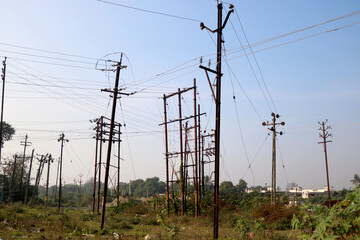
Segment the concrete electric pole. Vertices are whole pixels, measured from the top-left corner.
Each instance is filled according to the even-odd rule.
[[[277,125],[281,125],[284,126],[286,122],[276,123],[276,119],[280,117],[279,114],[272,113],[271,115],[272,117],[272,123],[268,122],[263,122],[262,125],[265,126],[272,126],[269,128],[268,129],[273,132],[272,152],[272,175],[271,194],[271,204],[275,205],[276,203],[276,136],[278,133],[282,136],[283,132],[278,132],[276,131],[276,127]]]
[[[69,142],[69,140],[64,138],[66,137],[65,136],[63,132],[61,135],[60,133],[60,138],[58,140],[59,143],[61,140],[61,146],[60,163],[60,169],[59,186],[59,197],[58,208],[60,211],[61,205],[62,189],[62,164],[63,156],[63,152],[64,140],[65,142]]]
[[[328,142],[332,142],[331,140],[327,140],[328,137],[332,137],[332,134],[327,131],[331,129],[331,126],[325,126],[328,120],[327,121],[327,118],[325,122],[317,122],[320,124],[320,128],[318,129],[322,132],[320,134],[319,132],[319,137],[323,139],[323,141],[322,142],[318,142],[318,144],[323,144],[324,148],[325,157],[326,173],[327,179],[328,197],[328,206],[331,207],[331,198],[330,191],[329,176],[328,169],[327,150],[327,144]]]

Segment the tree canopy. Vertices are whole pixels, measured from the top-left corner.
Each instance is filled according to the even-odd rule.
[[[247,182],[245,180],[241,179],[240,179],[237,185],[236,184],[237,191],[241,192],[245,192],[247,188]]]
[[[9,124],[5,122],[3,122],[2,136],[1,147],[2,148],[4,144],[5,141],[8,141],[12,139],[12,137],[15,133],[15,129]]]
[[[360,176],[357,174],[356,173],[351,181],[355,186],[356,184],[356,186],[360,184]]]

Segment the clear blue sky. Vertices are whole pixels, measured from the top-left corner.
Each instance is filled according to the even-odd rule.
[[[216,36],[200,29],[200,21],[210,28],[216,28],[217,12],[216,1],[144,1],[110,0],[114,3],[187,18],[187,20],[137,10],[97,1],[40,1],[0,0],[0,57],[8,56],[4,120],[15,127],[16,135],[3,149],[4,157],[10,157],[16,152],[21,153],[20,141],[28,134],[33,147],[38,154],[50,153],[57,158],[60,154],[59,134],[63,131],[70,142],[65,145],[64,160],[64,181],[69,184],[82,173],[85,180],[93,175],[95,144],[89,120],[104,115],[109,116],[111,107],[107,93],[100,92],[100,88],[113,87],[114,73],[107,74],[94,69],[96,60],[110,53],[122,52],[126,54],[125,63],[129,67],[121,71],[121,84],[128,92],[139,91],[132,96],[123,97],[117,111],[117,121],[127,124],[123,129],[121,181],[157,176],[165,180],[164,139],[163,127],[157,125],[163,121],[163,106],[161,96],[192,85],[193,78],[197,78],[199,102],[206,116],[202,117],[202,129],[214,129],[214,107],[205,74],[198,69],[200,55],[206,66],[210,58],[215,69]],[[280,129],[286,133],[279,138],[277,183],[283,190],[288,182],[295,182],[305,188],[324,187],[326,183],[323,148],[319,143],[318,121],[328,119],[334,136],[328,147],[330,184],[338,189],[351,186],[350,180],[355,173],[360,173],[359,125],[360,119],[360,23],[360,1],[327,1],[272,1],[260,0],[256,1],[233,1],[235,9],[224,31],[224,48],[226,55],[223,59],[221,180],[230,180],[236,183],[242,177],[251,185],[271,184],[271,137],[267,138],[268,130],[261,125],[262,121],[271,120],[271,111],[277,112],[287,124]],[[183,116],[192,115],[192,93],[183,98]],[[171,127],[171,151],[178,151],[177,124]],[[177,118],[177,102],[173,98],[168,105],[170,119]],[[248,45],[239,20],[256,57],[256,62],[248,47],[245,58],[241,45]],[[229,5],[224,3],[224,17]],[[108,56],[116,60],[119,54]],[[272,41],[261,41],[280,36]],[[251,171],[246,169],[252,161]]]

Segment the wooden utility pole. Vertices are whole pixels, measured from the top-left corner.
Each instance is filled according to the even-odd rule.
[[[45,155],[41,155],[41,159],[37,158],[39,162],[39,167],[37,171],[35,183],[33,192],[31,200],[31,203],[34,203],[35,201],[35,196],[36,196],[38,192],[38,188],[40,181],[42,173],[46,158],[47,158],[47,154]]]
[[[26,133],[25,137],[25,141],[21,141],[20,144],[21,145],[25,146],[24,147],[23,157],[21,170],[20,179],[19,191],[18,196],[19,194],[19,200],[21,200],[22,192],[23,175],[24,173],[25,161],[26,147],[31,145],[31,142],[28,142],[28,136]]]
[[[328,142],[332,142],[331,140],[327,140],[328,137],[332,137],[332,134],[327,131],[331,129],[331,126],[325,126],[328,120],[327,121],[327,118],[325,122],[317,122],[319,123],[321,127],[318,129],[322,132],[320,134],[319,132],[319,137],[323,139],[323,141],[322,142],[318,142],[318,144],[323,144],[324,148],[325,157],[326,173],[327,179],[328,197],[328,203],[329,209],[331,206],[331,198],[330,189],[329,176],[328,169],[327,150],[327,144]]]
[[[1,109],[1,113],[0,132],[0,165],[1,167],[2,157],[2,152],[3,134],[3,116],[4,102],[5,84],[6,66],[6,60],[7,58],[5,57],[2,63],[3,63],[1,78],[3,82],[2,87],[2,98]],[[4,200],[4,188],[5,174],[3,174],[3,178],[1,188],[1,202],[5,201]]]
[[[99,123],[100,119],[97,119],[96,122],[96,134],[95,138],[96,142],[95,157],[94,174],[94,183],[93,188],[92,205],[92,210],[93,214],[95,212],[96,190],[97,171],[98,167],[97,163],[98,155],[98,151],[99,133]]]
[[[272,117],[272,123],[268,122],[263,122],[262,125],[265,126],[271,126],[271,128],[268,128],[269,130],[273,132],[272,151],[272,174],[271,193],[271,204],[275,205],[276,203],[276,137],[277,133],[281,134],[282,136],[283,132],[277,132],[276,130],[276,126],[279,125],[285,126],[285,122],[277,123],[276,124],[276,119],[280,117],[279,114],[272,113],[271,115]]]
[[[169,194],[170,188],[169,183],[172,182],[172,187],[174,182],[169,180],[169,157],[180,156],[180,179],[177,180],[180,182],[180,195],[181,211],[181,215],[184,215],[186,211],[186,197],[185,188],[186,190],[185,170],[188,166],[185,159],[188,152],[192,153],[191,151],[187,151],[185,146],[185,150],[184,152],[183,135],[183,121],[189,119],[194,119],[194,124],[198,126],[196,118],[206,113],[196,113],[196,107],[194,110],[194,116],[183,117],[182,114],[182,103],[181,105],[182,94],[191,90],[194,90],[194,97],[196,98],[196,81],[194,78],[194,87],[187,88],[180,90],[180,87],[177,92],[172,93],[168,95],[163,94],[164,108],[164,118],[165,122],[160,124],[165,126],[165,148],[166,170],[166,197],[167,211],[169,215],[170,209],[170,205]],[[169,153],[168,144],[168,123],[180,122],[179,123],[180,152]],[[179,119],[168,120],[167,115],[167,99],[177,95],[178,97]],[[195,148],[194,153],[197,154],[197,132],[195,132]],[[198,185],[197,181],[194,177],[194,186]],[[177,175],[174,166],[172,166],[173,173],[175,171],[176,177]],[[195,199],[198,192],[199,187],[197,187],[197,191],[194,195]],[[197,127],[190,127],[196,131],[197,131]],[[196,160],[192,166],[196,168]],[[196,169],[194,169],[194,176],[196,176]],[[177,211],[175,206],[174,204],[175,211]],[[195,100],[195,106],[196,104],[196,99]],[[197,200],[199,199],[197,196]]]
[[[121,89],[118,88],[120,71],[122,68],[126,68],[126,66],[122,66],[122,63],[123,53],[121,53],[120,60],[116,65],[117,66],[116,70],[116,74],[115,85],[113,92],[113,101],[111,117],[111,121],[109,134],[108,147],[106,163],[105,175],[103,192],[102,205],[101,217],[100,228],[103,229],[104,225],[105,216],[106,204],[107,192],[109,173],[111,154],[112,145],[113,141],[114,129],[115,122],[116,104],[118,98],[118,94],[128,95],[130,94],[120,93]]]
[[[2,63],[3,63],[2,73],[1,77],[3,82],[2,89],[2,96],[1,113],[0,131],[0,166],[1,164],[2,151],[3,137],[3,117],[4,101],[5,85],[6,67],[6,60],[7,58],[5,57]],[[3,185],[2,187],[4,187]]]
[[[198,121],[197,111],[196,90],[197,92],[196,84],[196,80],[194,77],[194,133],[195,153],[195,177],[194,181],[195,187],[195,218],[197,218],[199,213],[199,188],[198,167],[199,169],[198,162]]]
[[[14,157],[13,170],[10,184],[9,195],[8,200],[9,204],[11,202],[13,202],[13,190],[15,178],[16,166],[17,156],[15,153]]]
[[[81,189],[82,183],[83,183],[82,178],[84,175],[83,174],[79,174],[79,179],[80,177],[79,184],[79,193],[80,199],[81,201],[82,193]]]
[[[185,209],[185,196],[184,189],[185,191],[184,180],[184,165],[183,143],[182,124],[182,120],[181,101],[181,92],[179,87],[178,92],[178,100],[179,112],[179,116],[180,142],[180,162],[181,160],[180,167],[180,190],[181,208],[181,215],[184,215]]]
[[[60,158],[58,158],[57,162],[58,162],[57,166],[57,170],[56,181],[54,194],[53,198],[54,196],[54,202],[56,201],[57,197],[57,193],[58,189],[57,191],[58,181],[59,172],[60,164]]]
[[[60,211],[61,205],[62,189],[62,165],[63,155],[63,151],[64,141],[69,142],[69,140],[64,138],[66,137],[65,136],[64,133],[60,134],[60,138],[58,140],[59,143],[61,140],[61,146],[60,163],[60,168],[59,185],[59,197],[58,208]]]
[[[118,162],[117,169],[117,200],[119,204],[120,198],[120,185],[119,187],[120,183],[120,164],[121,160],[120,153],[121,141],[120,136],[121,138],[121,126],[119,123],[118,128],[118,154],[117,158]]]
[[[201,161],[200,159],[201,163],[201,180],[202,196],[205,197],[205,192],[206,194],[205,187],[205,181],[204,166],[205,168],[204,159],[204,148],[205,144],[204,140],[205,136],[201,136]]]
[[[166,96],[164,93],[163,97],[164,107],[164,118],[165,136],[165,150],[166,168],[166,199],[167,215],[169,216],[169,194],[169,165],[168,146],[168,140],[167,117],[167,109]]]
[[[200,112],[200,104],[198,104],[198,123],[198,128],[196,129],[198,132],[197,136],[198,146],[197,150],[198,154],[198,164],[197,162],[198,168],[198,198],[200,202],[201,200],[201,193],[202,195],[201,185],[202,181],[201,176],[201,165],[200,161],[201,157],[201,129],[200,125],[201,125],[200,119],[201,121]],[[198,211],[200,215],[200,208]]]
[[[98,215],[100,211],[100,201],[101,183],[101,176],[102,152],[103,134],[103,128],[104,120],[103,116],[101,116],[100,121],[100,144],[99,155],[98,172],[98,181],[97,198],[97,211]]]
[[[54,161],[51,155],[51,154],[49,155],[48,156],[47,160],[45,158],[45,163],[47,162],[48,164],[47,174],[46,187],[45,202],[45,208],[47,207],[48,197],[48,190],[49,182],[50,170],[50,166],[51,162],[53,162]]]
[[[219,183],[220,179],[219,175],[220,171],[220,128],[221,92],[221,80],[222,74],[221,70],[222,56],[222,45],[221,47],[223,41],[222,36],[222,31],[225,27],[230,15],[233,11],[233,5],[230,4],[230,10],[227,15],[223,24],[222,19],[222,3],[218,3],[218,22],[216,30],[212,30],[207,27],[201,22],[200,24],[201,30],[206,29],[213,33],[217,33],[217,58],[216,71],[202,66],[200,68],[204,69],[207,75],[207,71],[211,72],[216,74],[216,94],[215,98],[216,106],[215,134],[215,178],[214,201],[214,221],[213,238],[218,240],[218,226],[219,218],[218,220],[219,208]],[[210,86],[212,91],[213,91],[212,86]]]
[[[30,184],[31,174],[33,160],[34,154],[34,148],[32,151],[30,162],[29,170],[27,178],[26,187],[25,193],[24,204],[27,204],[28,193]]]

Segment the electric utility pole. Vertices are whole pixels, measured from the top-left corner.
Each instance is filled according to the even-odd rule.
[[[106,163],[105,175],[103,193],[102,205],[101,218],[100,228],[103,229],[104,225],[105,213],[106,206],[107,190],[108,185],[109,171],[111,155],[111,151],[113,140],[115,120],[116,107],[116,103],[118,98],[118,94],[126,95],[130,95],[128,94],[119,92],[123,89],[118,89],[120,71],[122,68],[126,68],[126,66],[123,66],[122,63],[123,53],[121,53],[120,60],[120,61],[116,63],[116,73],[115,86],[113,92],[112,90],[113,96],[113,101],[111,117],[111,121],[109,134],[108,147]]]
[[[211,72],[216,74],[216,93],[215,100],[216,104],[215,141],[215,173],[214,206],[214,221],[213,238],[218,240],[218,226],[219,218],[218,220],[219,208],[219,184],[220,176],[219,178],[220,168],[220,128],[221,92],[221,80],[222,74],[221,70],[222,56],[222,46],[223,41],[222,36],[222,31],[225,27],[230,15],[234,11],[231,3],[229,7],[230,9],[227,15],[223,24],[222,19],[222,3],[218,3],[217,7],[218,9],[218,20],[217,29],[212,30],[207,27],[201,21],[200,26],[201,30],[206,29],[212,33],[217,33],[217,56],[216,71],[202,66],[200,68],[204,69],[207,75],[207,71]],[[212,86],[210,86],[212,91],[213,92]]]
[[[13,170],[11,180],[10,186],[9,193],[8,201],[9,203],[13,201],[13,190],[15,177],[16,167],[17,156],[16,154],[14,155]]]
[[[331,140],[327,140],[328,137],[332,137],[332,134],[327,131],[333,128],[330,127],[332,126],[325,126],[328,121],[327,118],[325,122],[317,122],[320,124],[320,128],[318,129],[322,132],[320,134],[319,132],[319,137],[323,139],[323,141],[322,142],[318,142],[318,144],[323,144],[324,148],[325,157],[326,171],[327,180],[328,196],[328,203],[329,209],[331,206],[331,200],[330,191],[329,176],[328,169],[327,150],[327,144],[328,142],[332,142]]]
[[[40,159],[38,158],[37,158],[39,162],[39,167],[37,171],[35,182],[33,193],[31,200],[31,203],[34,203],[35,201],[35,197],[36,197],[38,193],[38,189],[40,182],[42,173],[45,163],[46,157],[47,159],[48,154],[44,155],[41,155]]]
[[[96,119],[96,133],[95,138],[96,142],[95,157],[94,174],[94,183],[93,188],[92,205],[92,210],[93,214],[95,212],[96,190],[96,179],[98,164],[97,166],[98,152],[99,132],[99,124],[100,118]]]
[[[57,162],[58,162],[57,166],[57,170],[56,181],[54,194],[53,199],[54,197],[54,202],[56,201],[57,197],[57,193],[58,179],[59,174],[60,162],[60,158],[58,158]]]
[[[30,181],[31,175],[32,165],[34,154],[34,149],[32,150],[32,154],[31,156],[29,170],[27,178],[26,188],[25,193],[24,204],[28,203],[27,202],[28,194],[28,192]]]
[[[181,215],[183,216],[185,212],[185,201],[186,199],[184,191],[185,187],[184,176],[184,157],[183,144],[182,117],[181,98],[181,92],[179,87],[178,92],[178,98],[179,112],[179,116],[180,122],[179,120],[180,139],[180,177],[180,187],[181,207]]]
[[[23,154],[22,165],[20,177],[19,194],[19,200],[21,199],[22,193],[23,174],[24,172],[25,161],[26,147],[31,145],[31,142],[28,142],[28,136],[26,133],[25,137],[25,141],[21,141],[20,144],[24,146],[24,150]]]
[[[119,123],[118,130],[118,149],[117,147],[118,152],[117,161],[118,159],[117,172],[117,200],[119,205],[120,195],[120,185],[119,187],[120,183],[120,160],[121,160],[120,156],[121,138],[120,140],[121,134],[121,126]]]
[[[103,134],[103,125],[104,125],[103,121],[103,117],[101,117],[100,120],[100,144],[99,155],[98,172],[98,181],[97,198],[97,212],[99,215],[100,205],[100,198],[101,180],[101,176],[102,158],[102,152]]]
[[[7,60],[6,56],[5,59],[3,61],[2,75],[1,76],[3,82],[2,89],[2,98],[1,111],[1,115],[0,132],[0,166],[1,164],[1,158],[3,138],[3,118],[4,100],[5,84],[6,66],[6,58]]]
[[[62,163],[63,153],[63,149],[64,141],[69,142],[69,140],[64,138],[66,137],[65,136],[63,132],[61,135],[60,133],[60,138],[58,140],[59,143],[61,140],[61,146],[60,163],[60,169],[59,186],[59,198],[58,207],[59,211],[61,207],[61,199],[62,195],[61,197],[62,189]]]
[[[51,154],[49,155],[47,160],[45,158],[45,163],[47,162],[48,164],[47,174],[46,187],[45,202],[45,208],[47,207],[48,197],[48,192],[49,180],[50,170],[50,166],[51,162],[53,162],[54,161],[51,155]]]
[[[5,83],[6,65],[6,56],[5,59],[3,61],[3,66],[2,71],[1,78],[3,82],[2,89],[2,96],[1,113],[0,131],[0,167],[1,165],[2,150],[3,136],[3,117],[4,99]],[[2,203],[4,199],[3,193],[4,195],[4,188],[5,174],[3,174],[2,184],[1,189],[2,187],[1,199]]]
[[[82,183],[83,183],[82,178],[84,175],[83,174],[79,174],[80,181],[79,179],[78,183],[79,181],[79,190],[80,200],[82,195],[81,191],[81,187]]]
[[[272,117],[272,123],[268,122],[263,122],[262,125],[265,126],[272,126],[269,128],[268,129],[273,132],[272,151],[272,175],[271,194],[271,204],[275,205],[276,203],[276,136],[278,132],[280,135],[284,134],[283,133],[282,131],[279,132],[276,131],[276,126],[279,125],[285,126],[285,122],[277,123],[276,124],[276,119],[280,117],[279,114],[272,113],[271,115]]]
[[[120,171],[121,167],[120,163],[122,163],[119,161],[124,161],[124,159],[123,159],[117,155],[113,154],[115,155],[112,155],[118,159],[118,166],[113,166],[118,169],[117,173],[118,177],[117,178],[117,201],[121,200],[120,199]],[[120,132],[120,128],[119,126],[119,130]],[[119,134],[119,138],[120,140],[120,136]],[[120,151],[117,152],[120,153]]]

